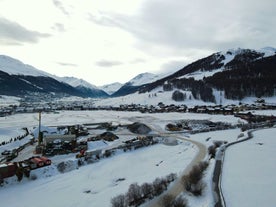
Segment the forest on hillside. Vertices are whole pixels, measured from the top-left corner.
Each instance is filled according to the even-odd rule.
[[[267,58],[263,58],[253,62],[239,62],[239,64],[233,64],[228,67],[230,68],[221,72],[217,73],[210,77],[204,78],[204,82],[209,85],[219,90],[224,90],[226,98],[231,99],[240,100],[247,96],[264,97],[269,97],[275,95],[276,83],[276,56],[272,56]]]

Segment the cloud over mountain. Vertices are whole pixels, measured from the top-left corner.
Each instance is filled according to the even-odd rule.
[[[0,18],[0,44],[8,45],[11,44],[17,44],[19,45],[25,42],[32,43],[36,43],[38,42],[40,38],[44,38],[52,36],[51,35],[46,33],[42,33],[35,31],[29,30],[26,28],[17,23],[4,18]]]

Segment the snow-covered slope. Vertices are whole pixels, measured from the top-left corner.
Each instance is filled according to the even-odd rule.
[[[163,77],[163,75],[158,75],[150,73],[143,73],[136,76],[132,79],[126,83],[114,93],[111,95],[115,97],[127,95],[133,93],[134,93],[139,90],[140,87],[146,84],[148,84],[158,80],[159,79]]]
[[[236,48],[238,49],[230,49],[226,51],[219,52],[213,55],[217,57],[215,58],[213,63],[219,64],[223,64],[219,67],[213,70],[205,70],[205,68],[202,68],[194,72],[185,75],[180,78],[193,78],[196,80],[201,80],[205,77],[209,77],[213,75],[226,69],[228,63],[229,63],[238,55],[244,54],[250,50],[246,49]],[[267,47],[257,50],[251,50],[249,51],[257,52],[255,53],[260,55],[255,60],[266,57],[272,56],[276,54],[276,49],[272,47]]]
[[[149,73],[142,73],[136,76],[127,83],[131,84],[133,86],[138,86],[149,83],[153,82],[161,78],[160,77],[160,76],[155,74]]]
[[[73,77],[56,77],[56,79],[60,81],[68,84],[72,86],[88,96],[89,97],[96,97],[98,98],[103,97],[107,97],[108,95],[106,92],[98,88],[97,86],[93,85],[86,81],[82,79],[80,79]]]
[[[22,62],[16,59],[4,55],[0,55],[0,70],[7,73],[11,75],[21,75],[40,76],[47,76],[51,77],[52,76],[48,73],[37,69],[32,66],[25,64]]]
[[[5,95],[22,95],[31,92],[48,93],[52,92],[62,94],[66,94],[79,96],[86,97],[107,97],[108,95],[103,91],[99,89],[95,86],[82,79],[71,77],[59,77],[37,69],[20,61],[10,57],[4,55],[0,55],[0,94]]]
[[[99,89],[103,90],[104,91],[108,94],[110,95],[114,93],[120,89],[120,88],[124,85],[118,82],[115,82],[115,83],[104,85],[99,87]]]
[[[80,79],[73,77],[68,77],[64,76],[66,77],[56,77],[56,79],[62,82],[64,82],[74,87],[82,86],[88,88],[95,89],[99,89],[94,85],[93,85],[86,81],[82,79]]]
[[[174,73],[167,76],[159,76],[148,73],[140,74],[128,82],[113,95],[113,97],[124,96],[113,100],[117,105],[122,104],[129,104],[133,103],[140,104],[151,104],[155,105],[160,102],[167,103],[193,105],[196,103],[203,104],[207,102],[216,104],[221,103],[235,103],[240,101],[252,103],[256,98],[257,94],[269,102],[274,100],[273,91],[266,89],[268,82],[265,80],[274,81],[275,85],[275,74],[270,77],[268,73],[272,75],[276,57],[276,49],[268,47],[257,50],[245,49],[238,48],[216,53],[187,65],[182,69]],[[99,104],[107,105],[111,105],[111,100],[103,100]],[[173,93],[177,91],[182,93],[184,98],[179,98]],[[241,84],[245,84],[241,87],[249,89],[241,92],[239,88]],[[250,84],[249,78],[253,82],[259,83],[259,85],[254,84]],[[235,79],[229,80],[229,74]],[[238,80],[239,86],[233,80]],[[223,84],[226,82],[230,84]],[[222,81],[222,87],[220,84]]]

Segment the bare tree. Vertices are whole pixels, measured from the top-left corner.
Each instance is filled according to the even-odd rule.
[[[188,200],[185,198],[181,196],[179,196],[173,201],[173,205],[171,206],[176,207],[187,207],[188,205]]]
[[[166,194],[168,195],[164,195],[162,199],[162,206],[165,207],[172,207],[173,206],[174,196],[170,194]]]
[[[167,174],[166,179],[168,183],[172,182],[177,178],[177,174],[173,173],[172,173],[168,175]]]
[[[154,188],[153,190],[153,185],[148,183],[143,183],[145,184],[142,184],[141,188],[143,197],[147,198],[151,198],[149,199],[153,198],[153,194]]]
[[[164,179],[158,178],[157,178],[153,181],[154,195],[156,196],[161,194],[166,188],[166,184],[163,184],[167,182],[164,182]]]
[[[121,194],[122,195],[119,195],[111,199],[111,201],[112,207],[127,207],[126,203],[125,202],[125,195]]]
[[[126,195],[127,199],[127,201],[128,205],[132,205],[138,203],[139,201],[142,197],[142,192],[141,187],[136,183],[134,183],[130,185],[128,191]]]

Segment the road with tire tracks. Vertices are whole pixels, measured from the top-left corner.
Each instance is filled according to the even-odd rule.
[[[182,176],[187,175],[190,171],[194,165],[196,165],[205,159],[207,154],[207,150],[205,145],[199,142],[186,138],[180,133],[166,133],[160,132],[160,137],[164,136],[167,138],[178,139],[184,141],[190,142],[198,148],[198,151],[196,155],[189,164],[178,177],[176,181],[172,184],[169,189],[159,196],[143,205],[145,207],[162,207],[162,199],[164,195],[172,195],[176,197],[177,196],[182,192],[185,190],[181,181]]]

